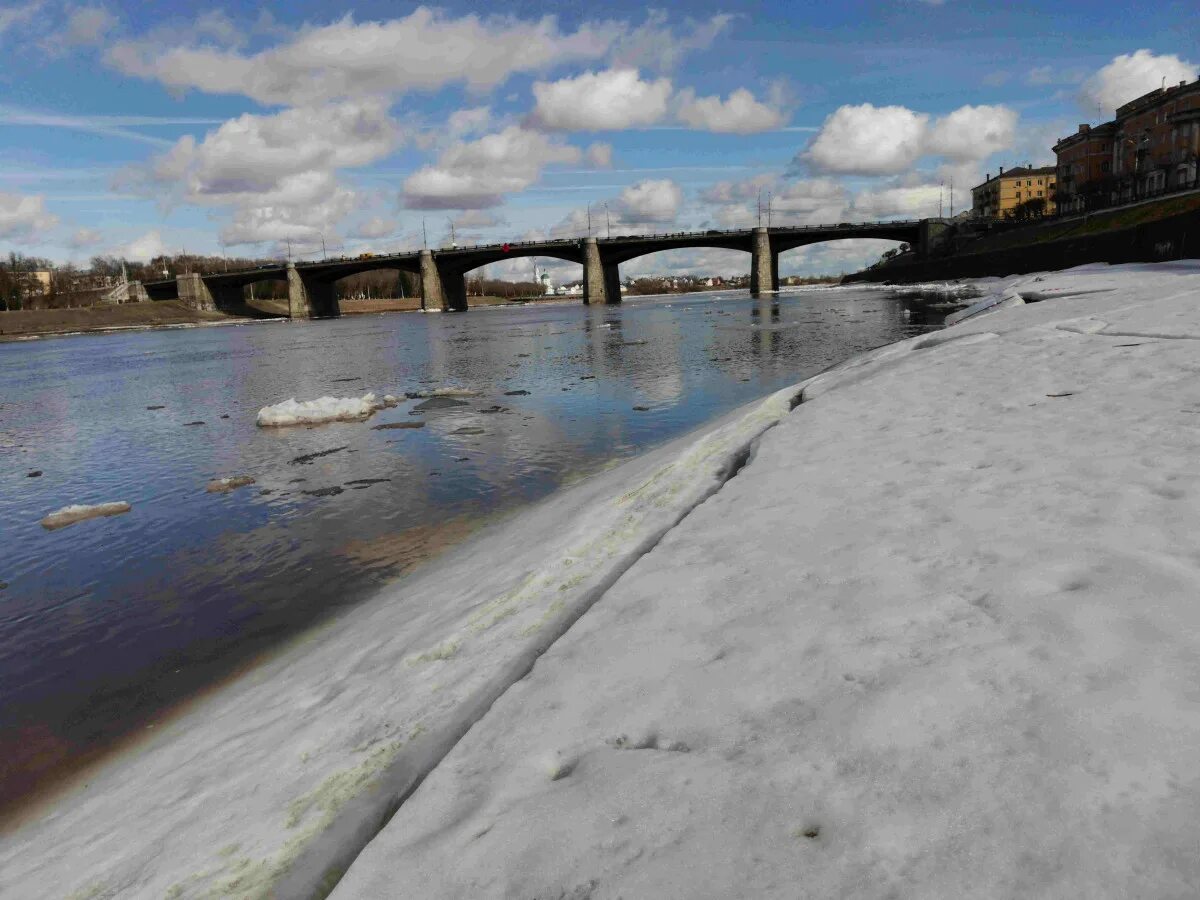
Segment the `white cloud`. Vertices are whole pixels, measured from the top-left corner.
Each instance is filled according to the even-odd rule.
[[[503,218],[490,211],[478,209],[470,209],[462,212],[453,219],[456,228],[484,228],[497,226],[506,223]]]
[[[908,218],[920,218],[936,216],[939,210],[939,198],[943,198],[943,204],[948,203],[948,195],[939,184],[921,184],[909,186],[894,186],[865,190],[855,195],[851,214],[857,220],[873,220],[899,217]],[[943,205],[943,211],[948,211],[948,205]]]
[[[1160,87],[1165,79],[1166,86],[1172,86],[1181,81],[1194,81],[1197,77],[1197,66],[1174,55],[1157,56],[1148,49],[1140,49],[1131,54],[1119,55],[1084,82],[1082,94],[1083,107],[1090,111],[1099,103],[1107,114],[1118,107]]]
[[[457,209],[482,208],[501,205],[504,194],[522,191],[537,180],[545,166],[558,163],[579,163],[584,155],[580,150],[548,135],[511,125],[503,131],[485,136],[473,142],[458,142],[444,151],[434,165],[424,167],[405,179],[403,190],[404,206],[419,209]]]
[[[743,87],[731,92],[727,100],[714,96],[697,98],[691,89],[682,90],[676,99],[679,104],[677,115],[681,121],[696,128],[714,132],[747,134],[769,130],[781,126],[785,120],[783,112],[757,100],[751,92]]]
[[[617,201],[622,221],[636,224],[672,222],[676,219],[683,202],[683,193],[679,185],[669,179],[645,180],[624,189],[619,196]]]
[[[147,262],[156,257],[165,255],[168,251],[158,230],[152,230],[116,250],[116,255],[129,260],[141,262]]]
[[[869,104],[841,107],[828,117],[805,151],[797,156],[796,162],[805,162],[815,172],[833,174],[892,175],[907,171],[923,156],[941,156],[958,163],[974,162],[1012,146],[1017,134],[1017,112],[1003,106],[964,106],[931,122],[929,115],[898,106],[877,108]]]
[[[718,182],[703,192],[700,198],[703,203],[715,206],[714,220],[720,227],[729,229],[754,227],[759,221],[759,203],[761,198],[763,224],[784,225],[826,224],[841,221],[849,202],[846,189],[838,182],[828,177],[785,182],[770,173],[738,182]]]
[[[588,146],[585,152],[585,157],[588,163],[595,168],[602,169],[607,169],[612,167],[613,161],[613,149],[612,144],[597,142]]]
[[[590,204],[590,235],[597,236],[632,234],[648,234],[663,231],[665,225],[676,221],[683,205],[683,192],[679,185],[670,179],[647,179],[625,188],[619,195],[608,200],[599,200]],[[576,208],[546,232],[550,238],[580,237],[589,234],[589,213],[587,208]]]
[[[479,134],[487,130],[491,124],[492,118],[490,106],[480,106],[457,110],[449,116],[446,123],[445,130],[452,138],[460,138]]]
[[[842,106],[827,118],[803,155],[803,159],[816,171],[824,173],[877,175],[897,173],[909,168],[921,154],[929,116],[899,106],[877,107],[867,103],[856,106]]]
[[[35,0],[32,2],[0,9],[0,38],[13,27],[31,21],[42,5],[41,0]]]
[[[337,242],[336,225],[360,207],[361,201],[354,192],[322,179],[314,184],[298,184],[292,192],[281,191],[281,198],[266,198],[257,205],[246,205],[236,209],[232,222],[221,230],[220,239],[226,245],[254,244],[273,241],[281,245],[287,240],[306,242],[306,246],[315,247],[323,237],[329,245]],[[285,185],[285,191],[291,190],[291,185]]]
[[[70,47],[77,46],[90,46],[99,44],[117,23],[116,18],[103,7],[84,6],[76,8],[69,14],[65,29],[59,37],[62,46]]]
[[[156,161],[153,169],[159,181],[181,181],[188,201],[202,203],[224,203],[260,199],[295,185],[298,175],[312,183],[317,175],[327,175],[338,169],[365,166],[389,154],[399,142],[398,132],[382,100],[350,101],[313,109],[291,109],[269,116],[247,114],[228,121],[198,143],[189,135],[179,140],[171,151]]]
[[[979,160],[994,153],[1011,147],[1015,139],[1018,116],[1016,112],[1004,106],[974,106],[966,105],[935,121],[924,141],[923,149],[926,154],[939,155],[960,162]]]
[[[166,46],[159,40],[123,41],[113,46],[106,59],[120,71],[182,90],[194,88],[211,93],[243,94],[265,104],[310,104],[370,94],[399,94],[415,90],[434,90],[449,84],[464,84],[473,89],[492,88],[516,72],[538,72],[566,62],[586,62],[603,58],[628,28],[617,23],[584,23],[574,32],[562,32],[553,16],[528,21],[512,16],[466,16],[454,19],[427,7],[419,7],[408,16],[380,22],[355,22],[351,15],[326,26],[307,26],[277,46],[250,55],[201,45]]]
[[[351,233],[351,237],[366,239],[377,239],[389,236],[395,232],[398,223],[394,220],[376,216],[358,225]]]
[[[26,196],[8,193],[0,193],[0,239],[23,243],[33,241],[41,237],[42,233],[54,227],[58,222],[58,218],[46,210],[44,197],[40,195]]]
[[[666,13],[661,10],[650,10],[644,23],[632,29],[628,29],[616,39],[610,58],[615,68],[646,68],[658,71],[672,71],[686,54],[709,49],[719,36],[726,30],[734,17],[728,14],[718,14],[705,21],[689,21],[685,23],[690,32],[678,34],[668,26]]]
[[[281,239],[302,234],[311,236],[330,231],[356,207],[356,194],[338,183],[337,171],[367,165],[389,154],[399,142],[398,132],[383,100],[362,100],[311,108],[289,109],[271,116],[245,115],[229,120],[197,142],[191,135],[183,137],[167,152],[125,178],[134,187],[156,196],[201,205],[235,207],[233,222],[221,232],[224,242],[231,245]]]
[[[671,82],[665,78],[644,82],[636,69],[611,69],[599,72],[587,72],[575,77],[552,82],[534,82],[532,89],[537,102],[529,121],[535,126],[546,129],[575,130],[614,130],[653,124],[665,116],[672,89]]]
[[[74,232],[68,242],[73,249],[79,250],[99,244],[103,241],[103,234],[97,230],[88,228],[81,228]]]

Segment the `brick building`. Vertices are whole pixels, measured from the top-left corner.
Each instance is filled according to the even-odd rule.
[[[1061,207],[1078,210],[1132,200],[1173,190],[1200,187],[1200,80],[1156,89],[1119,107],[1113,121],[1092,128],[1082,125],[1076,134],[1059,141],[1054,148],[1057,157]]]
[[[1052,166],[1036,168],[1025,166],[1006,171],[1001,167],[999,173],[994,177],[989,173],[984,183],[972,188],[972,215],[979,217],[1010,217],[1018,214],[1018,206],[1035,211],[1040,207],[1043,214],[1052,214],[1055,210],[1054,196],[1056,192],[1056,168]]]
[[[1116,122],[1110,122],[1094,127],[1081,123],[1077,133],[1061,140],[1054,147],[1057,159],[1058,194],[1057,198],[1059,211],[1067,212],[1079,211],[1095,204],[1095,196],[1108,196],[1115,182],[1112,171],[1113,147],[1116,137]]]

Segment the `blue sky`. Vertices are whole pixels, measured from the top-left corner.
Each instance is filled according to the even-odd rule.
[[[50,0],[0,4],[0,248],[82,262],[97,252],[140,257],[179,250],[273,256],[290,240],[295,253],[383,251],[421,245],[423,224],[431,246],[448,241],[451,220],[458,242],[586,233],[588,205],[595,234],[745,226],[757,220],[758,196],[770,197],[773,224],[933,216],[954,184],[957,211],[982,175],[1000,165],[1051,162],[1053,140],[1161,83],[1197,78],[1197,17],[1192,3],[1157,3],[1153,15],[1131,4],[892,0],[833,3],[694,3],[657,12],[634,4],[540,4],[412,6],[391,3],[228,5],[199,13],[189,4],[76,4]],[[871,260],[886,244],[841,242],[787,254],[783,271],[842,271]],[[643,271],[741,271],[741,255],[694,251],[637,261]]]

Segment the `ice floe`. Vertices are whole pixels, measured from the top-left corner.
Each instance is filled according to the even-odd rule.
[[[359,397],[339,398],[328,396],[306,401],[298,401],[294,398],[260,409],[255,423],[261,427],[276,427],[306,424],[317,424],[339,421],[357,421],[364,420],[383,408],[398,405],[399,399],[391,395],[385,395],[381,398],[372,392]]]
[[[113,516],[129,512],[131,508],[131,503],[119,501],[90,505],[69,505],[49,514],[42,519],[40,524],[48,530],[55,530],[89,519]]]
[[[227,493],[242,487],[255,484],[255,478],[244,475],[219,478],[211,480],[207,486],[206,491],[210,493]]]

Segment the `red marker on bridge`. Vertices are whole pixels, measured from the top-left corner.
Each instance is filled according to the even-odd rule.
[[[510,251],[510,246],[507,242],[502,245],[502,250],[506,253]]]

